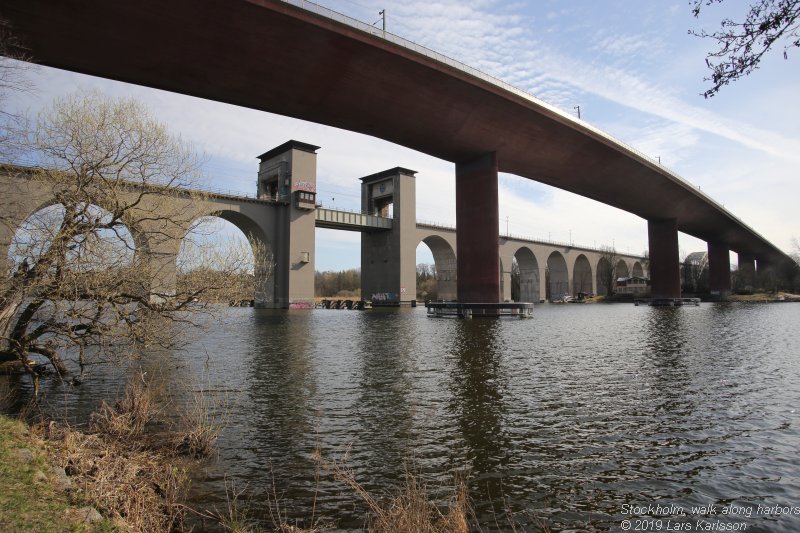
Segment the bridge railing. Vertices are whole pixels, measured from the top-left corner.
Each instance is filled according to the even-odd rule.
[[[352,210],[334,209],[318,206],[315,215],[315,220],[322,223],[323,226],[327,225],[333,227],[349,228],[353,229],[358,228],[391,229],[393,225],[393,219]]]
[[[417,220],[417,226],[422,226],[429,227],[437,229],[442,229],[452,231],[456,231],[456,226],[447,224],[430,221],[421,220]]]
[[[518,234],[504,233],[499,235],[500,238],[510,240],[555,246],[556,247],[571,248],[602,253],[609,252],[608,248],[593,246],[588,246],[545,238],[537,238],[530,236]],[[417,220],[417,226],[448,231],[456,231],[456,226],[435,222],[423,220]],[[638,254],[625,253],[614,250],[615,255],[623,257],[641,258]]]
[[[373,215],[372,213],[362,211],[357,209],[343,208],[321,204],[317,204],[317,208],[333,211],[335,211],[351,213],[370,216],[375,216],[379,218],[392,220],[394,218],[390,216],[386,217],[377,215]]]

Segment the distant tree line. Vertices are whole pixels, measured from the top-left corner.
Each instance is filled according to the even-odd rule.
[[[315,271],[315,295],[319,297],[328,297],[341,296],[345,297],[360,296],[361,284],[360,286],[361,276],[360,269],[347,269],[349,270],[335,271]]]
[[[253,300],[255,296],[256,286],[255,276],[251,273],[245,272],[236,272],[232,273],[206,267],[200,267],[184,273],[180,271],[177,276],[177,283],[178,291],[197,294],[197,300],[206,303],[239,303],[246,301]]]
[[[315,295],[319,297],[331,297],[338,296],[345,297],[360,296],[361,286],[361,274],[360,269],[347,269],[349,270],[315,272]],[[416,266],[416,296],[418,300],[434,300],[438,298],[437,281],[437,273],[435,265],[421,263]]]
[[[434,264],[419,263],[416,268],[416,296],[418,300],[438,300],[437,275],[436,268]]]

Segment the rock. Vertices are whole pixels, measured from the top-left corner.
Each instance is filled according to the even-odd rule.
[[[33,475],[33,479],[34,483],[42,483],[46,482],[48,478],[47,477],[45,473],[40,470],[36,470]]]
[[[54,487],[57,491],[64,492],[70,490],[72,487],[72,480],[68,476],[65,469],[57,467],[52,467],[52,483]]]
[[[18,448],[13,450],[12,450],[10,454],[13,460],[26,464],[30,464],[34,462],[35,458],[33,453],[30,449],[26,448]]]
[[[81,522],[85,524],[92,524],[103,520],[102,516],[95,508],[88,506],[77,510],[76,515],[77,519]]]

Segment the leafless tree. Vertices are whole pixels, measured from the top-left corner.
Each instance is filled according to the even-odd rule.
[[[183,240],[178,259],[177,280],[178,292],[184,294],[196,294],[199,302],[215,304],[222,303],[233,305],[243,305],[256,302],[263,303],[269,300],[269,287],[273,279],[275,263],[272,253],[265,244],[250,236],[245,240],[233,240],[222,243],[210,242],[205,239],[199,239],[189,236]],[[204,228],[202,221],[195,230],[202,234],[218,231],[218,227]]]
[[[35,376],[48,362],[60,376],[68,370],[62,356],[73,353],[83,366],[87,353],[106,355],[174,338],[175,322],[191,323],[205,292],[221,289],[253,266],[251,257],[227,251],[223,260],[210,264],[215,276],[199,276],[191,286],[175,285],[177,243],[194,229],[206,198],[191,190],[200,174],[201,160],[187,143],[169,133],[140,103],[130,99],[113,100],[95,92],[83,92],[60,99],[39,115],[34,127],[21,143],[39,164],[32,168],[7,167],[4,171],[16,173],[17,194],[0,194],[0,209],[7,234],[13,234],[8,253],[8,268],[0,278],[0,361],[15,361]],[[51,198],[29,217],[29,206],[19,204],[37,194]]]
[[[7,100],[10,93],[15,92],[26,92],[32,90],[32,85],[27,73],[33,66],[25,48],[15,36],[9,23],[0,17],[0,158],[7,161],[13,156],[17,147],[13,141],[17,138],[16,134],[23,125],[23,116],[10,112],[7,107]]]
[[[720,29],[710,33],[705,30],[696,31],[690,30],[690,34],[714,40],[720,47],[706,56],[706,63],[712,74],[705,80],[711,82],[711,87],[702,94],[707,98],[714,96],[725,85],[749,74],[758,68],[763,56],[777,43],[782,43],[784,47],[784,58],[788,59],[788,49],[800,46],[800,0],[757,0],[750,7],[743,21],[736,21],[727,18],[722,20]],[[725,0],[693,0],[692,14],[697,18],[704,8],[713,4],[720,4]]]
[[[602,247],[600,250],[600,260],[598,264],[598,292],[601,287],[605,289],[607,295],[611,295],[615,292],[617,263],[619,262],[620,258],[615,249],[611,247]]]

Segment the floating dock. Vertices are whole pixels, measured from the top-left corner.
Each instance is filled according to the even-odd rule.
[[[528,318],[532,316],[534,304],[525,302],[487,303],[432,302],[426,302],[428,317],[445,318],[443,317],[460,318],[487,317],[488,318],[505,317]]]
[[[637,306],[641,304],[646,304],[650,306],[663,307],[674,307],[690,305],[699,306],[701,301],[701,298],[655,298],[651,299],[638,299],[634,300],[634,304]]]

